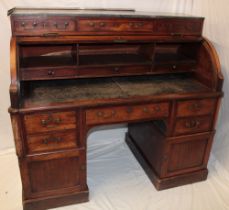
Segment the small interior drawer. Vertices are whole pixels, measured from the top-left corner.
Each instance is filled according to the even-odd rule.
[[[77,70],[77,75],[80,76],[103,76],[120,75],[124,75],[141,74],[146,73],[151,71],[151,65],[146,65],[124,66],[112,65],[114,66],[110,66],[92,67],[79,67]]]
[[[86,123],[89,124],[102,124],[106,122],[126,122],[127,120],[131,121],[135,120],[148,119],[154,119],[159,117],[163,118],[168,116],[169,110],[169,104],[167,103],[157,103],[153,104],[136,105],[132,106],[120,106],[105,108],[98,108],[90,109],[86,111]]]
[[[23,69],[21,72],[21,76],[22,80],[37,80],[48,79],[65,78],[72,77],[76,76],[77,72],[75,68],[67,67],[60,68],[56,67],[57,68],[42,68],[32,69],[34,70]]]
[[[74,112],[59,112],[53,113],[49,112],[51,113],[33,114],[29,114],[24,116],[25,130],[26,128],[27,134],[31,134],[43,132],[58,130],[72,129],[76,128],[76,113]]]
[[[198,117],[182,118],[177,120],[175,124],[175,128],[174,133],[175,135],[188,134],[201,132],[210,131],[212,126],[212,116],[200,116],[202,117]]]
[[[27,143],[28,153],[35,153],[42,152],[59,150],[63,149],[76,148],[79,146],[77,139],[76,130],[67,130],[63,132],[53,132],[46,134],[28,135],[27,138]]]
[[[153,71],[158,72],[185,72],[195,70],[196,66],[196,64],[195,63],[191,63],[181,64],[173,62],[175,63],[171,64],[159,64],[155,63],[153,70]]]
[[[178,102],[177,109],[177,117],[181,117],[197,115],[202,115],[213,114],[215,109],[216,103],[216,99],[201,99],[199,100],[192,100],[182,101]]]

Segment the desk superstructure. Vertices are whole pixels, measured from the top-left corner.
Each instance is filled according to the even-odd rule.
[[[11,103],[10,112],[23,189],[23,202],[24,210],[39,210],[81,202],[88,201],[87,172],[86,154],[87,150],[87,133],[93,126],[121,123],[128,123],[128,131],[126,135],[126,141],[157,189],[160,190],[207,179],[207,164],[215,131],[215,125],[222,95],[222,86],[223,80],[217,55],[211,43],[202,36],[203,18],[178,15],[158,15],[125,11],[106,11],[63,9],[14,9],[9,11],[12,29],[11,48],[11,80],[10,91]]]

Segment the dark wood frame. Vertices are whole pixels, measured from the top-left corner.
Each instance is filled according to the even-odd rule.
[[[52,15],[43,13],[39,14],[17,14],[17,10],[14,10],[11,15],[12,34],[10,51],[11,75],[10,95],[11,101],[10,112],[15,143],[20,169],[23,188],[23,205],[25,210],[39,210],[76,203],[88,201],[88,189],[86,181],[87,168],[86,159],[87,144],[86,140],[89,130],[98,125],[121,123],[128,123],[129,128],[126,137],[126,141],[157,189],[160,190],[204,180],[207,178],[207,164],[215,131],[215,127],[220,106],[222,91],[223,77],[221,73],[219,60],[216,52],[210,41],[202,37],[203,18],[197,17],[165,17],[149,15],[141,16],[125,15],[115,16],[114,14],[98,15],[89,14],[85,16],[78,14]],[[196,64],[192,68],[192,72],[183,66],[183,72],[189,71],[189,75],[205,87],[204,91],[190,91],[183,93],[168,93],[152,95],[92,99],[76,100],[66,103],[51,102],[34,104],[25,102],[30,93],[33,80],[51,80],[54,84],[57,79],[78,79],[82,77],[89,78],[93,77],[130,76],[153,75],[158,74],[171,75],[171,70],[169,65],[163,67],[163,71],[159,72],[132,71],[134,65],[124,74],[119,73],[115,75],[108,71],[101,75],[96,67],[91,66],[93,74],[74,75],[65,68],[61,69],[61,78],[45,76],[40,77],[36,69],[28,73],[23,73],[24,69],[20,65],[20,45],[44,44],[95,43],[99,45],[103,43],[177,43],[181,45],[185,43],[196,43],[199,47],[193,55],[196,59]],[[56,130],[56,134],[66,132],[73,135],[68,139],[69,147],[63,147],[66,143],[57,144],[63,139],[59,137],[52,138]],[[28,150],[28,142],[35,148],[32,152]],[[66,173],[62,172],[56,165],[64,166]],[[32,143],[30,137],[39,138]],[[47,136],[51,136],[48,140],[42,138]],[[193,53],[186,50],[185,54]]]

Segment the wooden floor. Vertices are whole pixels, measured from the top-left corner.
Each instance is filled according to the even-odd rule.
[[[90,202],[86,203],[58,208],[58,210],[155,210],[229,210],[229,174],[212,155],[209,164],[209,176],[207,181],[157,192],[132,154],[122,138],[116,137],[110,133],[102,132],[96,132],[88,139],[88,183],[90,190]],[[18,166],[16,157],[13,149],[8,151],[0,152],[0,210],[22,210],[21,199],[21,186]],[[110,138],[111,135],[115,138]]]

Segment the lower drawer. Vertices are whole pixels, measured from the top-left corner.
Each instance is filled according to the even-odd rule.
[[[190,134],[193,133],[209,131],[211,130],[212,122],[212,116],[201,116],[199,117],[195,117],[183,118],[179,119],[176,121],[175,126],[174,135]]]
[[[64,149],[75,148],[79,147],[79,143],[77,138],[76,131],[74,130],[65,130],[67,131],[59,132],[53,132],[46,134],[28,135],[27,138],[27,147],[28,153],[32,153],[45,152],[59,150]]]

